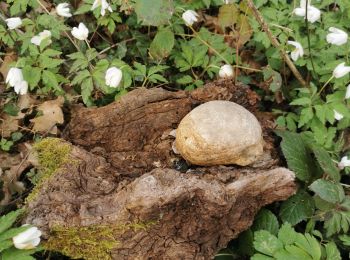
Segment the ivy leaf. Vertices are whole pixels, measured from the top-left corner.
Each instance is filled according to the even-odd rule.
[[[314,191],[320,198],[328,202],[333,203],[339,203],[343,201],[345,197],[345,195],[344,191],[342,187],[339,183],[334,183],[323,179],[319,179],[315,181],[309,186],[310,190]]]
[[[299,191],[299,192],[282,203],[279,214],[283,222],[288,222],[293,226],[306,219],[312,216],[315,207],[314,202],[311,196],[306,192],[302,190]]]

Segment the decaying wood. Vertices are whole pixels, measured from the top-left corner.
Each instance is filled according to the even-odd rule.
[[[65,136],[72,148],[67,161],[45,182],[35,199],[29,202],[26,222],[36,225],[44,232],[46,239],[53,235],[52,230],[55,226],[70,227],[86,227],[100,225],[108,225],[112,227],[134,223],[153,223],[145,229],[126,228],[114,235],[118,243],[108,254],[112,259],[210,259],[221,248],[226,246],[228,242],[250,226],[258,210],[265,205],[276,201],[285,200],[295,192],[294,173],[277,165],[278,161],[274,154],[258,167],[238,167],[232,166],[198,167],[190,166],[189,170],[181,172],[173,169],[174,162],[181,158],[172,151],[173,137],[168,134],[192,108],[204,102],[217,99],[232,100],[244,106],[252,112],[256,112],[257,96],[244,85],[235,86],[226,81],[220,81],[191,92],[171,92],[160,89],[138,89],[129,93],[119,101],[104,107],[91,109],[77,108],[66,131]],[[268,123],[262,122],[265,135],[267,153],[272,151],[273,146]]]

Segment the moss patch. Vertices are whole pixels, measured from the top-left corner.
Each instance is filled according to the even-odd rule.
[[[37,182],[31,193],[27,196],[27,202],[31,201],[36,198],[44,182],[50,178],[62,165],[68,161],[71,150],[71,146],[60,139],[56,138],[46,138],[41,141],[35,144],[34,148],[37,153],[40,166],[39,171],[36,177]]]
[[[74,259],[82,258],[88,260],[107,260],[111,259],[111,251],[119,246],[119,242],[117,239],[118,234],[121,234],[128,230],[132,229],[135,231],[142,230],[146,230],[156,223],[155,221],[145,223],[138,223],[115,225],[93,225],[85,227],[67,227],[57,226],[52,229],[49,240],[43,244],[45,249],[59,252]]]

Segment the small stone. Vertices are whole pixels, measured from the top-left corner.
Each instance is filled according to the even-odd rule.
[[[235,164],[245,166],[254,163],[263,153],[263,140],[261,127],[255,116],[243,107],[233,102],[225,101],[210,101],[195,108],[182,119],[176,131],[176,147],[182,157],[191,163],[197,165],[207,166],[212,165],[222,165]]]

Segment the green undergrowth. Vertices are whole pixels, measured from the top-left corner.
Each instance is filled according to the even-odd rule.
[[[49,239],[43,246],[48,250],[59,252],[74,259],[78,259],[82,258],[88,260],[107,260],[111,259],[111,252],[120,245],[120,241],[118,241],[117,237],[127,231],[132,230],[135,232],[143,230],[148,230],[157,222],[155,221],[143,222],[136,223],[115,225],[93,225],[85,227],[69,227],[55,226]]]
[[[39,166],[39,171],[36,177],[36,184],[32,191],[27,198],[27,202],[29,202],[36,198],[42,186],[48,179],[52,177],[61,166],[68,161],[71,150],[71,146],[67,143],[63,142],[61,139],[55,138],[46,138],[41,141],[35,144],[34,148],[37,153],[37,155],[40,167]]]

